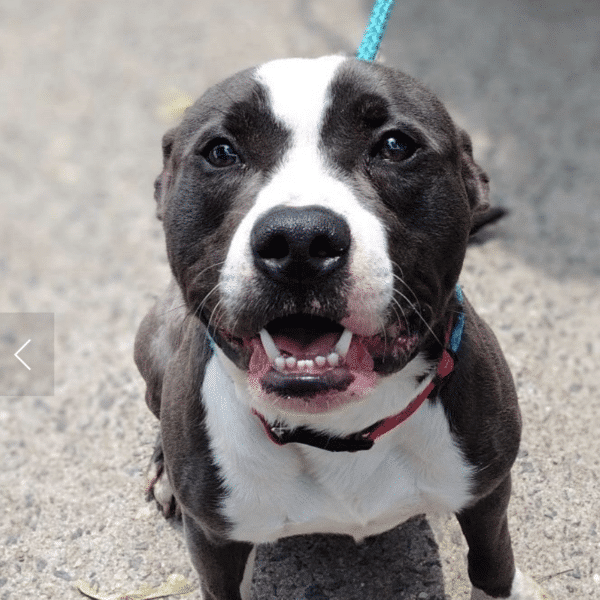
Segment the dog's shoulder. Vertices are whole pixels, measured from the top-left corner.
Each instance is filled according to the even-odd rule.
[[[467,298],[463,298],[463,308],[465,318],[461,343],[457,352],[457,364],[456,368],[458,372],[467,371],[462,378],[462,385],[468,385],[472,390],[491,391],[490,386],[494,387],[493,401],[497,404],[499,410],[517,405],[517,399],[512,375],[503,351],[497,338],[490,326],[485,321],[475,310]]]
[[[163,379],[167,366],[180,347],[184,336],[184,327],[186,320],[187,309],[179,287],[173,279],[166,290],[158,299],[142,321],[136,335],[134,347],[134,360],[147,386],[146,395],[146,402],[153,413],[159,418]]]
[[[456,355],[455,370],[442,387],[439,396],[444,407],[451,428],[467,460],[476,467],[476,495],[484,494],[502,478],[515,460],[521,433],[521,419],[515,386],[509,367],[498,340],[490,327],[477,313],[465,297],[463,305],[465,319],[461,342]]]

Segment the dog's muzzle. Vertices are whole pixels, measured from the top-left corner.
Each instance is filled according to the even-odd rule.
[[[362,397],[376,385],[378,373],[395,371],[417,347],[418,335],[409,335],[407,323],[399,320],[370,336],[357,335],[343,325],[327,311],[328,299],[322,297],[326,290],[333,300],[347,283],[352,241],[350,227],[343,217],[322,206],[278,207],[266,213],[254,224],[250,238],[253,264],[265,286],[265,292],[278,307],[274,315],[267,317],[254,335],[238,338],[224,331],[215,332],[217,343],[237,347],[246,358],[250,384],[260,397],[274,395],[280,405],[283,400],[299,410],[319,412]],[[320,294],[322,301],[306,300]]]

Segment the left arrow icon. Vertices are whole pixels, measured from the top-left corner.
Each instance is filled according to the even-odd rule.
[[[14,353],[14,355],[29,371],[32,368],[28,366],[22,358],[17,355],[31,342],[31,338],[21,346],[21,347],[18,351]]]

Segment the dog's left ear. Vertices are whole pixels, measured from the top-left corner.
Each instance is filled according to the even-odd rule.
[[[490,208],[489,193],[490,188],[488,175],[475,162],[473,156],[473,149],[471,140],[469,136],[464,130],[458,129],[459,140],[461,159],[461,174],[466,190],[471,209],[471,235],[485,225],[497,220],[505,214],[504,209],[497,208],[495,209]]]
[[[170,188],[173,172],[173,167],[171,157],[173,147],[178,131],[178,127],[168,130],[162,139],[163,169],[161,173],[156,179],[154,183],[154,197],[157,203],[157,218],[162,221],[165,205],[165,198]]]

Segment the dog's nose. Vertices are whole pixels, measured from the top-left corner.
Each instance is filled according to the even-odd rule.
[[[275,208],[263,215],[255,224],[252,230],[250,241],[256,267],[271,279],[282,282],[309,283],[329,275],[346,265],[351,243],[350,227],[344,218],[326,208],[317,206],[301,207],[300,208],[284,207]]]

